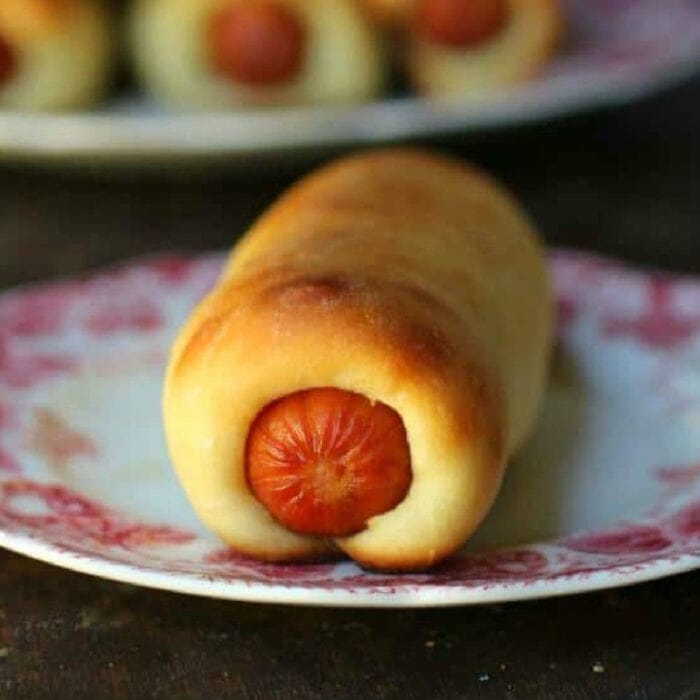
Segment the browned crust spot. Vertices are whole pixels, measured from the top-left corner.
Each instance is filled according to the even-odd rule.
[[[348,297],[352,292],[354,286],[352,280],[338,276],[319,276],[321,277],[304,276],[279,282],[272,285],[265,290],[264,296],[273,303],[278,303],[282,306],[316,306],[325,307],[337,304],[340,300]]]

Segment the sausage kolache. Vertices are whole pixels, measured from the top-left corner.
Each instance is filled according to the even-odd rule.
[[[552,308],[545,260],[532,224],[511,196],[484,174],[460,162],[417,150],[399,149],[372,152],[343,159],[302,180],[267,211],[237,245],[216,288],[194,311],[173,347],[162,404],[172,460],[190,501],[205,524],[239,551],[260,559],[282,561],[306,559],[341,550],[367,568],[413,570],[429,567],[460,548],[489,511],[499,489],[507,461],[533,428],[543,390],[551,338]]]
[[[381,43],[377,30],[352,0],[135,0],[130,20],[130,34],[135,68],[145,88],[160,101],[183,109],[200,110],[300,104],[349,103],[368,100],[380,93],[384,83],[385,69]]]

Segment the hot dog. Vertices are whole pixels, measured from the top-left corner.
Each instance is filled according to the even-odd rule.
[[[428,95],[444,97],[478,97],[533,78],[549,61],[557,47],[563,26],[558,0],[416,0],[413,18],[406,36],[405,64],[409,78],[418,91]]]
[[[364,566],[379,569],[415,570],[431,566],[459,548],[476,529],[496,498],[508,457],[522,444],[536,420],[550,345],[552,310],[544,258],[530,222],[510,196],[484,175],[464,164],[416,150],[387,150],[347,158],[308,177],[280,199],[237,245],[216,289],[196,308],[174,344],[165,383],[163,402],[165,428],[173,463],[191,503],[206,525],[241,552],[266,560],[297,561],[341,550]]]
[[[271,0],[237,4],[226,7],[213,17],[210,30],[212,62],[221,73],[230,75],[233,80],[244,84],[263,85],[283,84],[293,80],[302,68],[305,50],[305,29],[300,18],[287,7]]]
[[[287,104],[314,102],[349,102],[367,99],[380,92],[384,77],[383,55],[376,31],[352,0],[136,0],[130,23],[135,66],[144,86],[161,101],[183,108],[197,109],[228,108],[250,105]]]
[[[95,102],[104,92],[111,78],[113,62],[113,48],[109,14],[102,0],[1,0],[0,5],[0,108],[23,110],[56,110],[83,107]]]
[[[508,7],[507,0],[418,0],[416,7],[416,26],[430,41],[447,46],[461,48],[473,47],[492,38],[501,31],[507,21]]]
[[[380,402],[371,403],[365,396],[332,388],[314,388],[283,397],[265,408],[251,426],[246,447],[246,473],[251,490],[278,522],[293,532],[321,536],[346,536],[362,530],[368,519],[392,509],[403,500],[411,483],[410,454],[403,422],[395,411]]]

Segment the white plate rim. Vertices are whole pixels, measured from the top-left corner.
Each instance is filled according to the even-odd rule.
[[[0,530],[0,547],[52,565],[104,579],[158,590],[209,598],[241,602],[360,608],[421,608],[503,603],[587,593],[643,583],[692,571],[700,567],[700,555],[686,554],[666,557],[660,556],[642,565],[621,565],[603,571],[561,575],[530,583],[493,583],[487,588],[478,588],[422,584],[413,588],[406,586],[407,591],[398,596],[389,587],[380,585],[375,588],[345,589],[308,586],[287,586],[271,583],[216,579],[189,574],[162,572],[66,551],[52,544],[26,535]]]

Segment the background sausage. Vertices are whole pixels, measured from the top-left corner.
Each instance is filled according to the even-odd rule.
[[[508,12],[506,0],[419,0],[416,13],[416,21],[419,32],[433,41],[444,45],[463,48],[473,46],[488,40],[500,31],[506,21]]]
[[[223,10],[214,16],[211,26],[210,35],[212,61],[217,70],[239,82],[252,85],[266,86],[288,82],[296,76],[301,68],[304,56],[305,42],[304,28],[295,14],[283,5],[269,0],[236,4]]]
[[[342,536],[361,531],[369,518],[392,509],[404,499],[411,482],[410,455],[403,421],[393,409],[379,402],[373,404],[361,394],[329,388],[300,391],[276,401],[261,412],[249,431],[246,459],[247,478],[254,495],[282,525],[295,532],[325,536]]]

